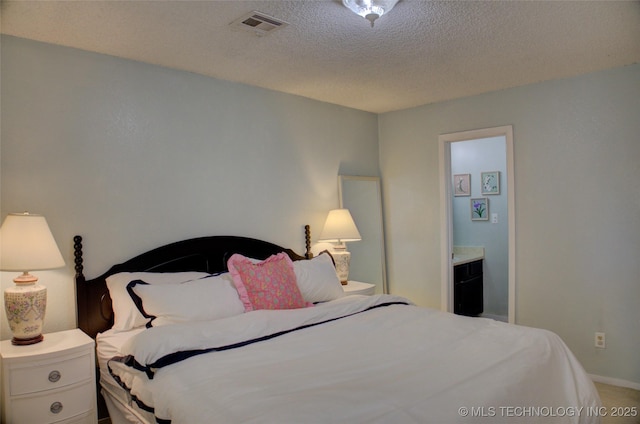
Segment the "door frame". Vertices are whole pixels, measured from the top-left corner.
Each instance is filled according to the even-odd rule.
[[[441,234],[441,307],[443,311],[453,312],[453,266],[452,262],[453,242],[452,199],[451,168],[451,143],[479,139],[497,137],[501,136],[505,137],[507,170],[506,175],[507,184],[508,226],[508,322],[513,324],[516,320],[515,308],[516,298],[516,279],[515,242],[516,238],[515,215],[515,187],[513,141],[513,126],[503,126],[452,133],[440,134],[439,139],[440,196]]]

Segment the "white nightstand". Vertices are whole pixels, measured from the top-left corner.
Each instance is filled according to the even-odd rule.
[[[78,329],[59,332],[46,334],[42,342],[26,346],[14,346],[9,339],[0,343],[0,357],[2,369],[2,422],[8,424],[41,424],[50,423],[97,424],[94,340]]]
[[[375,285],[373,284],[355,281],[348,281],[347,285],[342,285],[345,294],[352,295],[356,294],[361,295],[371,295],[375,294]]]

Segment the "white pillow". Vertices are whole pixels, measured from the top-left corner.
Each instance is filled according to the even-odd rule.
[[[296,275],[298,285],[305,301],[315,303],[333,300],[344,296],[344,291],[331,258],[328,253],[323,253],[309,260],[304,260],[294,261],[294,271]]]
[[[145,314],[152,317],[149,326],[155,327],[183,322],[219,319],[244,314],[244,306],[228,272],[217,276],[211,276],[178,284],[151,285],[130,283],[131,290],[138,296],[141,302],[140,306]]]
[[[112,302],[112,306],[114,313],[114,324],[112,329],[116,331],[127,331],[133,328],[144,326],[149,320],[143,317],[136,307],[126,289],[127,285],[132,281],[137,280],[142,280],[150,284],[177,284],[211,275],[203,272],[154,273],[150,272],[141,272],[137,273],[123,272],[107,277],[106,282]]]

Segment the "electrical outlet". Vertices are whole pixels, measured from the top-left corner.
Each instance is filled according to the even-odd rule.
[[[606,348],[605,332],[596,332],[595,335],[595,347],[598,348]]]

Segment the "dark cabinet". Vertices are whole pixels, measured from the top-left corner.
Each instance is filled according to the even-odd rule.
[[[480,315],[483,311],[483,260],[479,260],[468,263],[454,266],[454,313],[459,315],[476,316]]]

